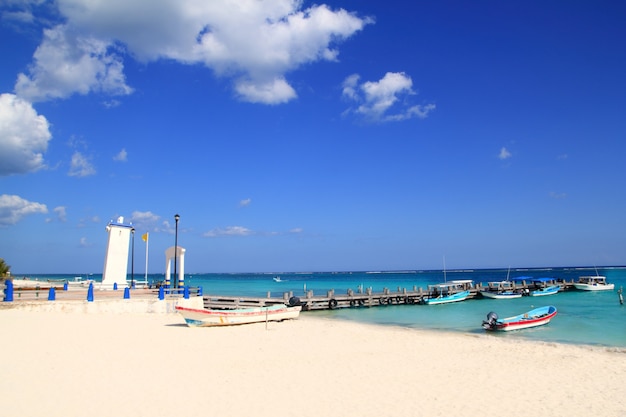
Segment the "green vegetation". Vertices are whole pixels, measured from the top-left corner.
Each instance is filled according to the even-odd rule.
[[[10,265],[6,264],[7,263],[3,260],[5,259],[0,258],[0,280],[3,280],[10,276]]]

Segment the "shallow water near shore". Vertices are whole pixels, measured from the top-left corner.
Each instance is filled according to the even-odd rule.
[[[525,297],[509,300],[479,299],[435,306],[415,305],[394,305],[369,308],[347,308],[328,311],[315,311],[303,313],[330,318],[391,326],[470,333],[485,333],[480,324],[490,311],[496,312],[499,317],[513,316],[543,305],[555,305],[558,310],[557,316],[546,326],[505,333],[493,333],[492,337],[518,338],[539,341],[626,348],[626,305],[620,304],[617,291],[626,285],[626,267],[597,268],[598,274],[606,276],[608,282],[615,284],[615,290],[594,292],[576,291],[561,292],[555,295],[540,297]],[[386,288],[393,292],[399,289],[425,288],[429,285],[444,281],[444,271],[371,271],[367,272],[303,273],[221,274],[185,274],[185,284],[193,286],[202,286],[204,294],[264,297],[269,292],[275,298],[287,293],[302,297],[309,289],[318,295],[324,295],[330,290],[344,294],[350,289],[357,292],[371,287],[373,292],[379,292]],[[596,274],[596,268],[522,268],[516,269],[462,270],[446,271],[445,280],[468,279],[484,283],[525,276],[532,277],[552,277],[568,281],[575,280],[580,276]],[[73,279],[75,274],[57,275],[40,274],[28,276],[33,279]],[[163,274],[149,274],[148,281],[159,281],[163,279]],[[81,277],[101,280],[100,273]],[[144,279],[142,275],[135,274],[135,279]]]

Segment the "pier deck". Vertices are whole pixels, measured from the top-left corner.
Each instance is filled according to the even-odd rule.
[[[323,294],[316,295],[310,290],[303,295],[296,295],[292,292],[286,292],[273,296],[269,291],[266,297],[250,297],[207,294],[203,294],[203,304],[205,308],[219,309],[229,309],[253,307],[262,307],[278,304],[301,305],[304,311],[334,309],[338,308],[373,307],[395,305],[410,305],[419,304],[423,297],[428,297],[428,289],[414,287],[410,289],[398,287],[395,291],[385,288],[379,292],[373,292],[371,288],[361,291],[348,290],[344,293],[337,293],[332,289]],[[56,287],[56,300],[86,300],[87,288],[72,288],[68,291],[63,291],[62,287],[53,284],[45,287],[43,282],[41,288],[15,288],[14,301],[26,301],[39,300],[43,301],[47,299],[49,287]],[[149,299],[158,297],[158,289],[139,288],[130,290],[130,298]],[[482,299],[480,292],[493,287],[479,283],[466,288],[470,291],[468,299]],[[96,291],[94,296],[98,299],[109,299],[122,298],[123,290],[115,291]],[[559,285],[562,291],[567,291],[575,289],[572,281],[555,280],[548,285]],[[523,283],[512,283],[512,288],[519,290],[531,290],[535,289],[534,285]],[[179,294],[167,294],[165,298],[182,297],[182,290]]]
[[[312,290],[301,296],[294,296],[293,292],[286,292],[279,296],[273,296],[268,292],[267,297],[245,297],[204,294],[204,308],[226,309],[269,306],[275,304],[302,305],[304,311],[356,307],[370,307],[394,305],[408,305],[419,304],[423,297],[428,296],[428,290],[415,287],[413,289],[399,288],[394,291],[385,288],[380,292],[372,292],[370,288],[363,292],[356,292],[348,289],[345,294],[338,294],[333,290],[327,291],[326,295],[314,295]],[[470,294],[466,299],[479,299],[484,297],[479,293],[493,287],[479,283],[468,288]],[[549,285],[559,285],[562,291],[567,291],[575,289],[573,281],[569,282],[556,280]],[[519,290],[533,290],[536,286],[523,283],[513,283],[512,288]]]

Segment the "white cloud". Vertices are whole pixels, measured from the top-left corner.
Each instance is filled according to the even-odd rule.
[[[176,223],[173,219],[171,224],[169,220],[164,220],[161,222],[161,226],[157,226],[152,229],[155,232],[162,232],[174,235],[176,231]],[[180,231],[181,231],[182,234],[182,228]]]
[[[255,231],[242,226],[229,226],[224,228],[215,228],[204,233],[203,236],[211,238],[226,237],[234,237],[259,236],[264,237],[283,236],[289,234],[298,234],[303,233],[303,228],[293,228],[287,232],[267,231]]]
[[[146,63],[162,59],[174,60],[184,64],[203,64],[221,76],[233,77],[237,94],[245,101],[273,104],[284,103],[296,97],[296,92],[286,79],[286,74],[306,64],[319,61],[336,61],[339,53],[335,46],[373,22],[370,18],[361,18],[342,9],[334,10],[325,5],[314,5],[304,10],[302,0],[277,0],[269,1],[247,0],[132,0],[93,1],[89,0],[56,0],[56,4],[64,23],[46,31],[44,40],[35,53],[35,62],[28,75],[21,74],[15,90],[33,100],[67,96],[74,93],[86,94],[91,91],[101,91],[111,94],[128,94],[132,90],[126,85],[121,57],[126,53],[139,61]]]
[[[96,174],[96,171],[88,157],[84,156],[81,152],[76,151],[72,156],[71,163],[70,171],[68,173],[69,176],[84,177]]]
[[[0,176],[25,173],[37,171],[45,166],[43,156],[47,149],[48,143],[51,138],[48,121],[44,116],[38,115],[30,103],[19,98],[12,94],[0,94]]]
[[[159,231],[158,222],[160,221],[161,217],[155,214],[150,211],[143,212],[139,211],[133,211],[129,220],[135,227],[137,229],[145,230],[150,231]],[[169,229],[169,224],[167,224],[165,229]]]
[[[115,49],[111,42],[93,37],[88,34],[75,33],[69,26],[60,25],[50,29],[45,30],[43,42],[34,53],[34,63],[29,69],[30,75],[20,73],[15,87],[16,94],[33,102],[59,98],[65,98],[75,93],[86,95],[91,92],[102,92],[115,95],[123,95],[132,93],[132,89],[126,85],[122,62],[118,55],[110,51]]]
[[[66,222],[67,218],[66,207],[62,206],[58,206],[53,209],[57,216],[57,219],[62,222]]]
[[[502,147],[498,156],[499,159],[504,160],[509,158],[513,155],[504,147]]]
[[[7,22],[11,24],[30,24],[34,22],[34,18],[31,11],[18,11],[14,12],[8,11],[2,12],[2,18],[3,22]]]
[[[255,233],[249,229],[242,226],[229,226],[225,228],[216,228],[204,233],[203,236],[208,237],[234,236],[247,236],[252,235]]]
[[[27,32],[32,24],[36,23],[35,14],[37,10],[46,9],[46,0],[1,0],[0,4],[7,9],[3,10],[0,17],[4,26],[12,27],[14,29],[21,32]]]
[[[165,219],[161,216],[149,211],[142,212],[140,211],[133,211],[130,217],[127,221],[134,226],[138,233],[142,235],[147,231],[149,232],[160,233],[175,234],[176,228],[175,220],[173,215]],[[179,233],[186,231],[179,226]]]
[[[384,122],[406,120],[414,117],[425,118],[435,109],[435,104],[413,105],[408,104],[407,97],[416,94],[412,89],[412,79],[403,72],[396,73],[387,72],[383,78],[377,81],[367,81],[359,84],[360,76],[356,74],[351,75],[344,80],[342,93],[344,97],[357,103],[358,108],[349,110],[363,116],[368,120]]]
[[[549,196],[554,199],[562,199],[567,197],[567,194],[565,193],[550,192]]]
[[[359,100],[359,96],[357,91],[358,83],[360,77],[357,73],[349,76],[344,80],[343,85],[343,95],[348,98],[354,100]]]
[[[114,161],[125,162],[127,161],[127,151],[123,148],[120,152],[113,157],[113,159]]]
[[[245,79],[240,80],[235,83],[235,90],[243,100],[254,103],[275,104],[283,104],[298,96],[295,91],[282,77],[268,82],[256,82]]]
[[[41,213],[46,214],[48,210],[45,204],[28,201],[16,195],[10,195],[4,194],[0,196],[0,226],[6,226],[18,223],[24,216],[32,214]]]
[[[143,222],[157,222],[160,218],[160,216],[155,214],[150,211],[145,212],[135,211],[134,211],[131,216],[130,220],[136,223]]]
[[[239,207],[246,207],[250,205],[251,203],[251,199],[249,198],[245,199],[244,199],[239,202]]]
[[[78,228],[87,227],[87,223],[101,223],[101,220],[99,216],[95,215],[96,216],[92,216],[85,218],[81,218],[76,226],[80,227]]]
[[[108,109],[117,107],[121,105],[121,101],[120,101],[116,99],[110,99],[112,100],[107,100],[102,103],[104,107]]]

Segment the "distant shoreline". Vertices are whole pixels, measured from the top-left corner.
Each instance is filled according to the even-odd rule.
[[[185,276],[202,275],[257,275],[290,274],[302,275],[311,274],[348,274],[352,273],[383,274],[412,274],[440,272],[444,270],[439,268],[431,269],[416,269],[384,270],[339,270],[335,271],[331,270],[307,271],[281,271],[277,270],[273,271],[249,272],[235,272],[231,271],[225,272],[185,272]],[[612,265],[606,266],[593,265],[589,266],[564,266],[510,267],[511,271],[519,272],[528,271],[535,271],[559,269],[570,270],[619,269],[626,269],[626,265]],[[15,278],[24,278],[36,276],[65,276],[73,278],[78,277],[101,276],[102,272],[94,273],[58,273],[54,272],[24,273],[11,273]],[[487,271],[507,271],[509,267],[490,267],[486,268],[474,267],[460,267],[456,268],[446,269],[446,272],[459,273],[482,270]],[[148,272],[148,276],[164,276],[164,272]],[[144,278],[144,271],[134,273],[136,277]]]

